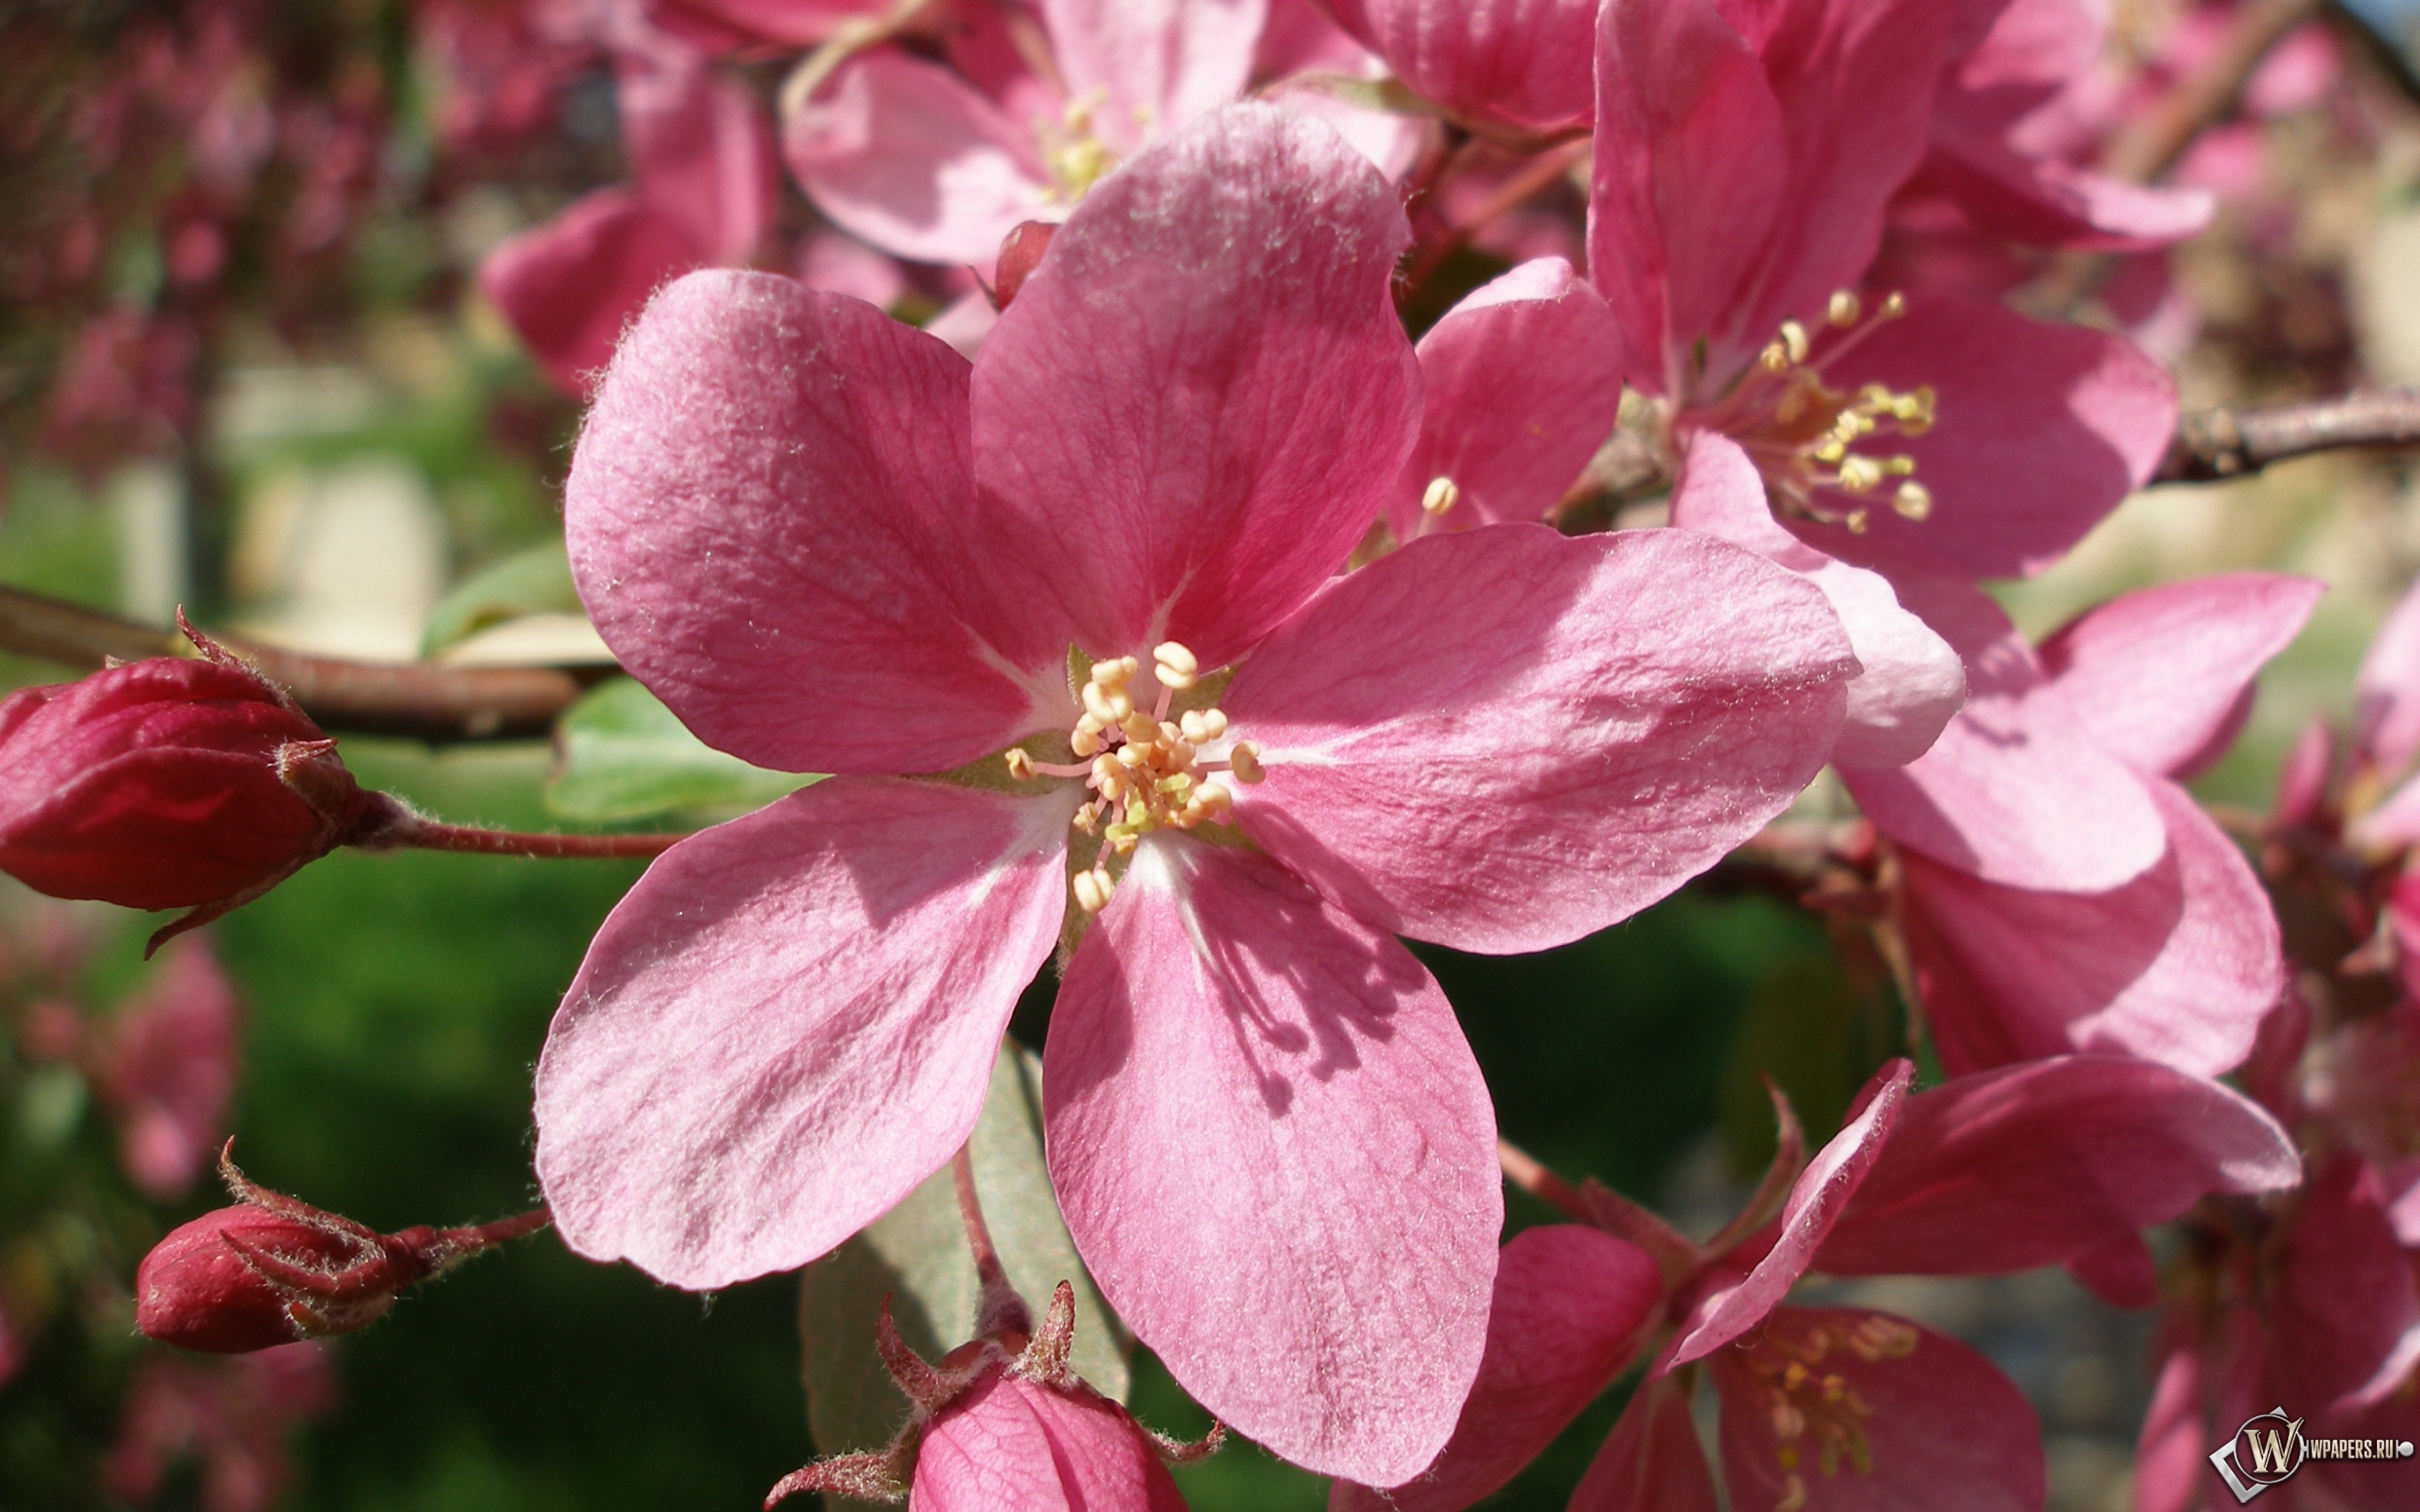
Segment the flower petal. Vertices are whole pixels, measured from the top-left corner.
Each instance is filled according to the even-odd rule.
[[[1419,369],[1387,295],[1394,258],[1409,236],[1392,189],[1326,126],[1264,106],[1226,106],[1150,147],[1094,187],[1064,225],[985,345],[974,373],[972,406],[983,510],[1015,531],[1013,549],[1047,565],[1088,651],[1121,656],[1173,638],[1213,668],[1231,662],[1335,573],[1366,532],[1412,444],[1419,420]]]
[[[1266,17],[1267,0],[1042,0],[1041,8],[1054,56],[1071,99],[1089,106],[1091,128],[1100,142],[1121,156],[1132,153],[1147,136],[1171,131],[1242,94],[1251,72],[1255,51]]]
[[[1889,1145],[1908,1098],[1914,1065],[1898,1058],[1878,1071],[1861,1092],[1843,1126],[1798,1176],[1773,1232],[1771,1246],[1746,1276],[1702,1298],[1659,1368],[1666,1369],[1710,1355],[1761,1325],[1814,1261],[1821,1246]]]
[[[1415,1476],[1444,1446],[1481,1363],[1502,1204],[1491,1105],[1476,1065],[1438,986],[1397,941],[1333,909],[1267,857],[1178,838],[1149,838],[1067,970],[1046,1048],[1044,1085],[1048,1163],[1072,1235],[1110,1304],[1193,1396],[1236,1429],[1311,1470],[1382,1486]]]
[[[2173,438],[2177,410],[2175,383],[2165,370],[2120,337],[2071,324],[2039,322],[1993,303],[1944,296],[1910,297],[1904,316],[1881,326],[1824,369],[1825,382],[1849,391],[1873,381],[1902,393],[1928,385],[1936,393],[1936,423],[1919,438],[1891,440],[1888,450],[1910,455],[1933,501],[1927,518],[1912,522],[1888,510],[1873,510],[1868,536],[1828,527],[1811,532],[1827,549],[1859,562],[1877,549],[1920,552],[1975,577],[2027,576],[2052,563],[2151,474]]]
[[[502,241],[482,260],[477,276],[481,292],[505,319],[548,378],[566,393],[584,399],[606,366],[624,330],[658,287],[706,260],[675,222],[644,203],[633,191],[617,185],[584,195],[551,220]]]
[[[1580,1225],[1556,1225],[1525,1229],[1502,1247],[1480,1372],[1447,1447],[1419,1477],[1385,1491],[1340,1481],[1330,1493],[1329,1512],[1452,1512],[1493,1494],[1528,1464],[1626,1365],[1666,1288],[1654,1262],[1640,1249],[1606,1232]]]
[[[2113,889],[2096,893],[2035,891],[1997,887],[1913,852],[1903,856],[1905,932],[1937,1051],[1952,1075],[2034,1057],[2081,1051],[2133,1056],[2205,1076],[2231,1072],[2249,1055],[2259,1023],[2286,987],[2279,930],[2268,894],[2235,845],[2181,789],[2161,780],[2150,787],[2170,832],[2168,853],[2149,872]]]
[[[2045,671],[2097,743],[2148,771],[2184,779],[2218,758],[2249,712],[2254,677],[2299,633],[2326,585],[2315,579],[2270,573],[2236,573],[2168,583],[2131,593],[2085,612],[2042,642],[2039,652]]]
[[[1655,531],[1567,539],[1540,525],[1501,525],[1422,540],[1340,580],[1244,664],[1221,702],[1238,736],[1257,743],[1267,779],[1237,790],[1236,818],[1255,841],[1357,916],[1393,932],[1472,950],[1511,953],[1566,942],[1629,916],[1705,869],[1789,805],[1831,748],[1854,663],[1836,617],[1812,585],[1752,554],[1691,532]]]
[[[1615,427],[1621,386],[1621,333],[1603,300],[1558,256],[1525,263],[1473,292],[1435,323],[1416,347],[1427,396],[1419,439],[1388,502],[1388,519],[1398,541],[1408,542],[1428,528],[1456,529],[1482,523],[1540,520],[1557,504]],[[1423,492],[1440,476],[1453,481],[1461,502],[1432,521],[1423,515]]]
[[[1049,181],[1031,133],[952,70],[884,46],[851,57],[783,123],[783,156],[802,190],[831,221],[880,249],[913,260],[989,268],[1006,233],[1027,219],[1055,219]]]
[[[1699,430],[1690,436],[1671,500],[1671,524],[1732,541],[1806,577],[1825,594],[1846,632],[1861,670],[1849,686],[1846,714],[1832,757],[1842,764],[1876,766],[1902,765],[1927,751],[1966,700],[1965,673],[1957,652],[1919,618],[1902,608],[1887,578],[1827,556],[1785,531],[1774,517],[1761,477],[1738,442],[1715,430]]]
[[[1734,1512],[1773,1512],[1780,1504],[1822,1512],[2040,1512],[2047,1487],[2037,1417],[2023,1393],[1982,1355],[1956,1341],[1900,1319],[1858,1310],[1789,1307],[1776,1312],[1772,1337],[1790,1341],[1792,1356],[1770,1348],[1726,1350],[1712,1360],[1710,1375],[1722,1402],[1720,1435],[1723,1465]],[[1810,1429],[1787,1446],[1777,1438],[1770,1387],[1756,1366],[1767,1359],[1805,1358],[1804,1340],[1820,1328],[1827,1340],[1881,1335],[1915,1340],[1911,1353],[1869,1358],[1861,1349],[1835,1344],[1808,1368],[1840,1381],[1847,1394],[1868,1411],[1849,1420],[1866,1455],[1826,1453],[1806,1411],[1796,1415]],[[1821,1400],[1811,1382],[1796,1401],[1803,1405]],[[1803,1487],[1803,1500],[1792,1500],[1792,1486]]]
[[[2368,648],[2355,679],[2351,741],[2355,754],[2384,776],[2398,775],[2420,750],[2420,581],[2415,581],[2396,604]]]
[[[744,264],[753,253],[775,209],[779,179],[770,123],[753,92],[739,79],[712,69],[684,48],[660,46],[644,53],[624,53],[616,57],[616,103],[633,178],[644,202],[675,223],[702,263]]]
[[[2167,832],[2149,779],[2093,742],[2001,610],[1970,584],[1942,576],[1893,573],[1900,598],[1960,651],[1966,666],[1968,702],[1921,759],[1896,769],[1841,765],[1839,774],[1861,808],[1892,841],[1992,882],[2045,890],[2098,891],[2117,887],[2153,867],[2167,849]]]
[[[1717,1512],[1718,1505],[1711,1470],[1698,1439],[1689,1406],[1689,1389],[1667,1375],[1642,1382],[1574,1492],[1567,1512]]]
[[[984,548],[967,481],[965,361],[864,303],[762,273],[708,271],[680,281],[653,302],[622,347],[582,433],[566,486],[566,528],[573,569],[591,616],[622,662],[708,743],[761,765],[795,771],[936,771],[968,762],[1050,721],[1040,711],[1068,704],[1060,665],[1066,639],[1016,669],[996,650],[1013,581]]]
[[[2315,1171],[2277,1248],[2270,1325],[2273,1345],[2264,1376],[2278,1390],[2289,1392],[2297,1412],[2372,1406],[2400,1387],[2420,1359],[2420,1307],[2410,1256],[2399,1244],[2384,1210],[2377,1176],[2365,1162],[2340,1155]]]
[[[1591,0],[1470,0],[1443,6],[1422,0],[1336,0],[1338,21],[1383,57],[1406,86],[1462,119],[1542,133],[1586,126],[1592,114],[1591,63],[1597,7]]]
[[[2249,1100],[2220,1084],[2146,1061],[2081,1055],[2039,1060],[1954,1080],[1909,1099],[1896,1132],[1814,1258],[1815,1267],[1835,1274],[1987,1274],[2053,1264],[2178,1215],[2208,1193],[2257,1194],[2288,1190],[2300,1180],[2300,1157],[2274,1119]]]
[[[805,1264],[874,1220],[948,1158],[974,1126],[1008,1012],[1055,944],[1064,906],[1063,840],[1070,804],[901,779],[839,778],[683,841],[658,860],[600,928],[551,1027],[536,1075],[537,1168],[565,1243],[592,1259],[626,1259],[669,1284],[705,1290]]]
[[[1087,1388],[1058,1389],[1002,1372],[989,1375],[942,1411],[922,1437],[917,1452],[911,1498],[919,1512],[1184,1512],[1185,1504],[1151,1442],[1124,1410]]]

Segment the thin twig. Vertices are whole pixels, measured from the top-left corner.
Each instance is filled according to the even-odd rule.
[[[434,743],[543,736],[596,675],[553,667],[500,668],[369,663],[310,656],[229,638],[223,642],[288,691],[318,724],[333,733],[402,735]],[[19,589],[0,587],[0,650],[96,671],[113,657],[123,660],[191,654],[176,632]]]
[[[2175,165],[2202,131],[2232,109],[2253,73],[2283,39],[2319,11],[2319,0],[2254,0],[2238,10],[2225,38],[2198,72],[2183,81],[2134,117],[2115,136],[2100,165],[2102,173],[2132,182],[2151,182]]]
[[[381,826],[369,843],[376,849],[404,848],[546,858],[646,859],[659,855],[688,837],[687,833],[582,834],[512,832],[416,820],[407,825]]]
[[[2246,409],[2214,409],[2181,417],[2175,439],[2154,482],[2193,482],[2226,478],[2256,472],[2273,463],[2323,451],[2351,448],[2420,446],[2420,387],[2401,387],[2358,392],[2328,399]]]

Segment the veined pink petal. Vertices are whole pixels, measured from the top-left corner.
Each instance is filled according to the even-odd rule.
[[[1922,437],[1870,442],[1867,450],[1911,455],[1933,503],[1920,523],[1878,508],[1865,538],[1829,528],[1815,533],[1830,549],[1856,561],[1874,549],[1918,552],[1976,577],[2029,576],[2058,558],[2157,468],[2173,435],[2178,405],[2174,382],[2166,371],[2123,339],[2081,326],[2035,321],[1999,305],[1947,296],[1914,296],[1903,316],[1885,323],[1823,370],[1826,382],[1846,390],[1877,381],[1899,393],[1930,385],[1936,393],[1936,423]]]
[[[2412,1257],[2399,1244],[2386,1214],[2375,1173],[2362,1161],[2342,1155],[2315,1169],[2278,1248],[2270,1318],[2271,1348],[2265,1381],[2309,1402],[2312,1412],[2372,1406],[2397,1391],[2420,1361],[2420,1295],[2415,1294]]]
[[[1040,7],[1054,55],[1071,100],[1089,108],[1091,128],[1099,141],[1120,156],[1129,155],[1149,136],[1173,131],[1243,93],[1251,72],[1255,51],[1266,17],[1267,0],[1043,0]]]
[[[2260,1021],[2286,988],[2278,925],[2267,892],[2234,843],[2181,788],[2155,780],[2149,788],[2168,827],[2169,850],[2149,872],[2113,889],[2097,893],[2033,891],[1998,887],[1915,853],[1904,855],[1905,931],[1937,1052],[1952,1075],[2027,1058],[2082,1051],[2134,1056],[2205,1076],[2230,1072],[2249,1054]]]
[[[566,393],[585,398],[611,358],[621,333],[658,287],[706,260],[674,221],[649,207],[628,187],[616,186],[589,193],[551,221],[502,241],[483,258],[477,276],[481,291],[514,330],[546,376]]]
[[[1701,1299],[1683,1331],[1659,1365],[1659,1371],[1708,1356],[1758,1329],[1813,1262],[1827,1237],[1894,1138],[1913,1076],[1913,1063],[1900,1058],[1885,1065],[1867,1085],[1841,1130],[1820,1150],[1797,1179],[1774,1230],[1773,1243],[1748,1274]]]
[[[2368,648],[2355,679],[2351,743],[2356,759],[2390,778],[2400,773],[2420,750],[2420,580],[2415,582],[2396,604]]]
[[[1014,666],[996,649],[1015,590],[1009,564],[986,560],[968,481],[965,360],[856,300],[818,293],[773,274],[716,271],[697,273],[666,290],[633,329],[598,393],[566,481],[566,529],[573,568],[590,613],[615,654],[706,742],[766,766],[796,771],[938,771],[962,764],[1058,717],[1036,711],[1067,707],[1058,647]]]
[[[1333,7],[1340,22],[1381,56],[1410,89],[1464,120],[1541,133],[1587,126],[1592,114],[1591,63],[1597,7],[1588,0],[1339,0]]]
[[[2316,579],[2268,573],[2236,573],[2195,579],[2135,591],[2085,612],[2042,642],[2039,652],[2045,671],[2097,743],[2148,771],[2185,779],[2216,759],[2242,725],[2258,670],[2297,636],[2326,586]]]
[[[951,70],[885,46],[851,57],[783,124],[783,155],[801,189],[831,220],[877,248],[915,260],[989,268],[1006,233],[1027,219],[1054,219],[1050,183],[1032,135]]]
[[[1385,1491],[1340,1481],[1331,1490],[1328,1512],[1455,1512],[1495,1492],[1525,1467],[1628,1365],[1643,1326],[1664,1296],[1665,1283],[1653,1261],[1639,1248],[1600,1230],[1576,1224],[1527,1228],[1505,1244],[1499,1260],[1484,1357],[1450,1443],[1421,1475]]]
[[[2156,249],[2191,237],[2208,224],[2216,203],[2208,190],[2154,187],[2120,180],[2054,159],[2022,155],[1993,137],[1947,128],[1936,113],[1934,136],[1919,177],[1922,183],[1950,195],[1979,230],[1997,238],[2034,247],[2120,252]]]
[[[2258,1194],[2288,1190],[2301,1179],[2300,1160],[2285,1132],[2257,1105],[2223,1085],[2149,1062],[2084,1055],[2039,1060],[1953,1080],[1907,1100],[1892,1137],[1814,1257],[1814,1267],[1835,1274],[1985,1274],[2049,1265],[2176,1216],[2208,1193]]]
[[[1767,1342],[1723,1351],[1710,1360],[1710,1377],[1722,1401],[1720,1438],[1725,1477],[1734,1512],[1774,1512],[1778,1505],[1825,1512],[2040,1512],[2045,1497],[2045,1472],[2036,1414],[2023,1394],[1983,1356],[1962,1344],[1900,1319],[1858,1310],[1786,1307],[1776,1311]],[[1794,1357],[1805,1362],[1813,1377],[1791,1397],[1806,1430],[1787,1446],[1777,1436],[1772,1380]],[[1825,1454],[1820,1436],[1825,1418],[1853,1425],[1854,1442],[1865,1451]],[[1830,1377],[1868,1411],[1854,1418],[1823,1397]],[[1804,1360],[1819,1335],[1829,1346],[1817,1361]]]
[[[1398,541],[1408,542],[1428,528],[1457,529],[1486,523],[1539,520],[1559,501],[1615,427],[1621,386],[1621,333],[1603,300],[1559,256],[1524,263],[1468,296],[1434,325],[1416,347],[1427,397],[1419,438],[1388,501],[1388,519]],[[1439,477],[1452,481],[1461,501],[1431,521],[1422,512],[1423,492]]]
[[[1445,1444],[1481,1364],[1502,1208],[1492,1109],[1477,1067],[1437,984],[1396,940],[1335,910],[1267,857],[1180,838],[1148,838],[1067,970],[1045,1052],[1048,1164],[1071,1233],[1109,1302],[1193,1396],[1234,1428],[1306,1468],[1371,1484],[1397,1484],[1418,1473]]]
[[[1653,531],[1568,539],[1541,525],[1501,525],[1419,541],[1339,581],[1248,659],[1221,701],[1237,736],[1258,744],[1266,780],[1239,790],[1234,812],[1248,835],[1357,917],[1394,933],[1490,953],[1543,949],[1602,928],[1668,894],[1783,810],[1821,764],[1835,737],[1854,659],[1828,603],[1810,583],[1750,553],[1691,532]]]
[[[2064,1262],[2064,1268],[2097,1298],[2114,1307],[2137,1310],[2154,1308],[2161,1300],[2157,1261],[2139,1234],[2128,1233],[2079,1253]]]
[[[1846,713],[1833,759],[1846,765],[1885,766],[1902,764],[1925,753],[1966,700],[1965,671],[1956,651],[1924,622],[1902,608],[1887,578],[1825,555],[1793,536],[1775,520],[1761,477],[1738,443],[1715,430],[1699,430],[1690,436],[1671,500],[1671,524],[1731,541],[1805,576],[1823,591],[1838,615],[1862,670],[1849,686]]]
[[[684,841],[657,860],[599,930],[551,1029],[536,1076],[537,1168],[565,1243],[593,1259],[626,1259],[671,1285],[705,1290],[807,1263],[872,1221],[949,1158],[974,1125],[1009,1011],[1054,946],[1063,912],[1067,802],[881,778],[836,778]]]
[[[920,1440],[910,1496],[918,1512],[1184,1512],[1185,1504],[1153,1445],[1123,1409],[1088,1389],[1060,1390],[1001,1372],[987,1377],[943,1410]]]
[[[1326,126],[1264,106],[1234,104],[1156,143],[1095,186],[1067,222],[985,343],[974,375],[972,408],[982,512],[1014,531],[1013,549],[1048,566],[1084,646],[1097,655],[1125,655],[1173,638],[1213,668],[1230,662],[1310,597],[1362,538],[1407,455],[1419,426],[1419,368],[1388,298],[1388,277],[1409,231],[1391,187]]]
[[[1969,583],[1941,575],[1894,573],[1900,599],[1960,651],[1966,666],[1968,702],[1921,760],[1892,769],[1841,765],[1841,777],[1864,811],[1892,841],[2004,887],[2087,891],[2113,888],[2154,866],[2168,848],[2167,831],[2148,779],[2092,741],[2003,611]]]
[[[1567,1512],[1717,1512],[1718,1504],[1709,1465],[1698,1441],[1689,1408],[1689,1392],[1674,1378],[1666,1375],[1642,1382],[1575,1491]]]
[[[639,194],[650,207],[673,220],[703,263],[744,264],[754,250],[774,210],[778,176],[770,121],[755,96],[741,80],[715,71],[695,54],[668,47],[617,57],[617,101],[627,154]]]
[[[1766,6],[1720,8],[1712,0],[1614,0],[1605,7],[1599,31],[1595,162],[1590,211],[1590,276],[1623,322],[1632,382],[1649,391],[1723,384],[1772,339],[1782,318],[1819,312],[1830,291],[1856,284],[1880,245],[1885,202],[1920,161],[1951,8],[1911,0],[1778,0]],[[1702,366],[1668,374],[1667,363],[1697,365],[1703,338]]]

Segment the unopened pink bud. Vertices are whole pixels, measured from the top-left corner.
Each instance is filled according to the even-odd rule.
[[[240,1201],[178,1227],[145,1257],[136,1275],[137,1326],[148,1337],[190,1350],[236,1354],[363,1328],[385,1314],[403,1289],[497,1243],[535,1231],[548,1222],[545,1209],[481,1227],[440,1230],[419,1226],[388,1235],[249,1182],[222,1151],[221,1172]]]
[[[106,669],[73,684],[24,689],[0,702],[0,869],[51,896],[101,900],[140,909],[199,907],[219,911],[254,895],[345,840],[380,801],[355,785],[322,732],[281,690],[198,636],[208,659],[153,658]]]
[[[993,304],[1001,312],[1006,310],[1044,255],[1057,227],[1053,224],[1030,220],[1014,227],[1003,240],[995,267],[995,282],[992,293]]]

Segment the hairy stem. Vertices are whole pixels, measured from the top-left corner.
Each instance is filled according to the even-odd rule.
[[[1512,1142],[1498,1137],[1499,1164],[1507,1180],[1518,1189],[1541,1199],[1568,1216],[1586,1224],[1596,1221],[1579,1191]]]
[[[411,848],[476,854],[521,856],[535,858],[645,858],[657,856],[689,836],[685,833],[606,834],[545,834],[494,830],[414,819],[381,826],[362,842],[374,849]]]
[[[2349,448],[2420,446],[2420,388],[2400,387],[2357,392],[2328,399],[2246,409],[2214,409],[2184,416],[2154,482],[2209,481],[2257,472],[2273,463],[2325,451]]]

